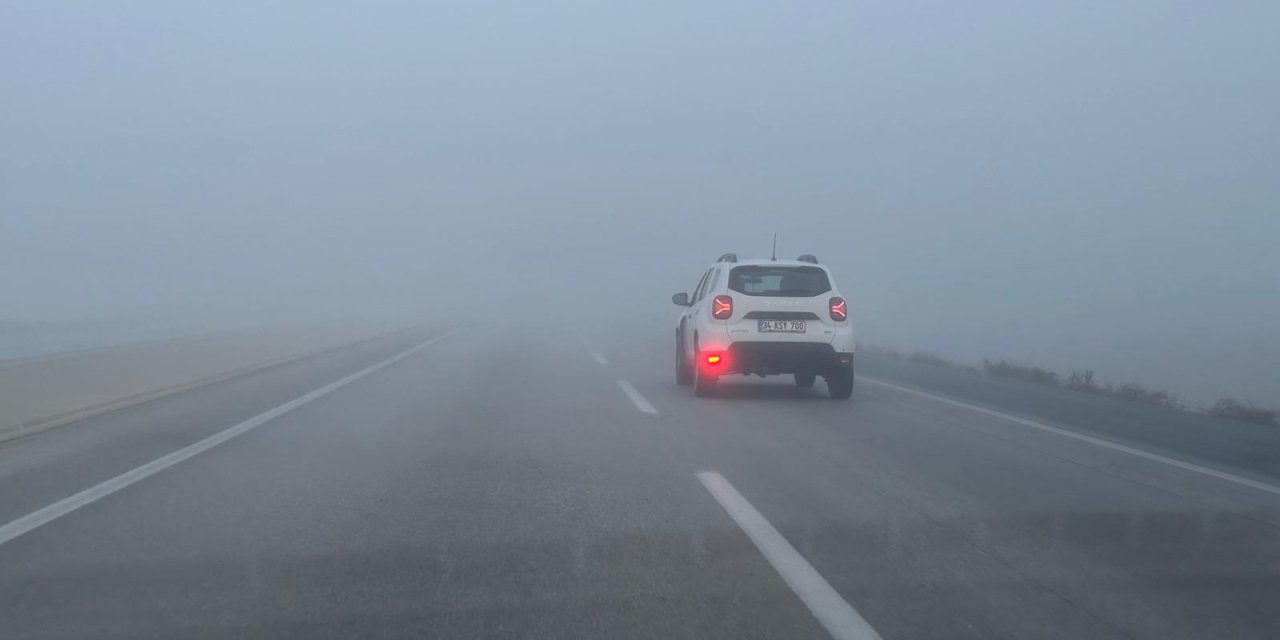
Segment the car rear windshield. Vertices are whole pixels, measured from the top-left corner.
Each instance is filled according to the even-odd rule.
[[[819,267],[797,266],[777,266],[753,265],[735,267],[730,272],[728,288],[733,291],[751,296],[800,297],[813,297],[830,291],[831,287],[825,271]]]

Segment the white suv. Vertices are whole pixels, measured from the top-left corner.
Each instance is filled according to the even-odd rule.
[[[738,261],[735,254],[725,254],[707,270],[692,294],[676,293],[671,300],[683,308],[676,327],[676,379],[680,385],[693,385],[697,396],[713,395],[718,377],[728,374],[794,375],[798,387],[811,387],[819,375],[825,379],[831,398],[848,399],[852,394],[854,343],[847,302],[837,289],[829,271],[810,255],[800,256],[796,261],[768,260]]]

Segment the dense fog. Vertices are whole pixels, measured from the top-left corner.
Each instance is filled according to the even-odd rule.
[[[406,314],[577,323],[604,319],[664,336],[672,292],[692,289],[705,266],[723,251],[764,257],[776,231],[781,257],[813,252],[835,271],[863,340],[968,361],[1000,357],[1060,369],[1090,367],[1106,380],[1141,382],[1203,403],[1222,394],[1280,406],[1280,38],[1280,5],[1273,2],[1024,3],[702,2],[548,2],[5,3],[0,22],[0,334],[54,324],[203,327],[349,314]]]

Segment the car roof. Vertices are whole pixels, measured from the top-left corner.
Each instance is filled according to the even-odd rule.
[[[817,267],[826,269],[822,265],[813,263],[794,260],[747,259],[749,260],[741,260],[735,263],[728,263],[730,267],[739,266],[773,266],[796,267]],[[724,263],[716,263],[717,265]]]

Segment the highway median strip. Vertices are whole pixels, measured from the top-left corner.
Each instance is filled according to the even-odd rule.
[[[166,455],[0,526],[0,546],[20,536],[136,483],[258,427],[301,406],[331,393],[414,354],[444,339],[451,332],[446,332],[368,367],[308,393],[213,435]]]
[[[92,417],[138,405],[175,394],[300,361],[310,358],[417,330],[422,327],[409,327],[330,345],[262,362],[258,362],[175,384],[126,395],[106,401],[91,404],[71,410],[11,424],[0,424],[0,442],[6,441],[78,422]],[[115,351],[120,349],[89,350],[85,355],[101,352]],[[156,345],[174,341],[156,341]]]

